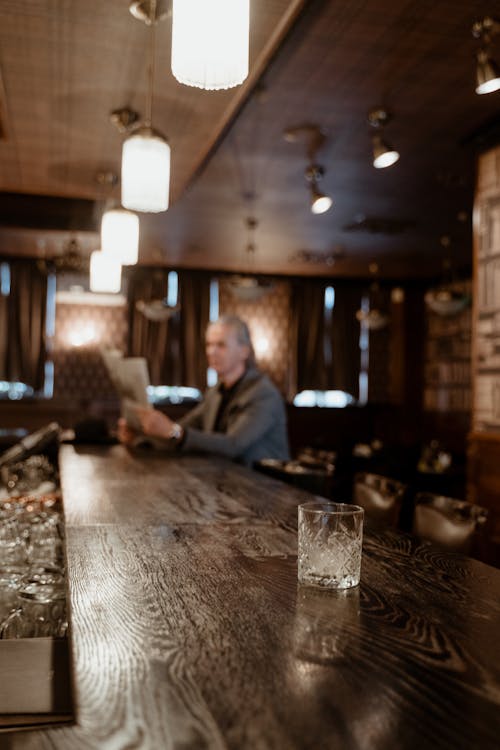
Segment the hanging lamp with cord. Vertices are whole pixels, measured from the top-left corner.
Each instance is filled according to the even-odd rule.
[[[121,178],[122,185],[121,196],[123,206],[127,209],[143,212],[157,213],[167,210],[169,205],[170,163],[170,147],[165,137],[152,126],[153,97],[155,65],[157,10],[156,0],[151,0],[148,7],[150,15],[143,19],[150,28],[150,57],[148,69],[148,86],[145,119],[123,142]]]
[[[384,307],[383,297],[377,277],[379,268],[377,263],[369,263],[369,271],[373,278],[373,280],[370,286],[367,304],[362,306],[356,313],[356,319],[370,331],[377,331],[386,327],[389,321],[389,316]]]
[[[259,300],[274,288],[274,283],[270,280],[254,274],[254,265],[256,246],[254,236],[258,223],[256,218],[249,216],[245,221],[248,233],[248,239],[245,250],[248,262],[248,273],[244,274],[237,274],[229,278],[227,282],[228,289],[232,296],[242,302],[255,302]]]
[[[451,240],[449,236],[445,235],[440,238],[440,243],[447,254],[443,261],[443,277],[441,283],[426,292],[424,300],[428,308],[438,315],[446,317],[457,315],[467,307],[471,303],[471,298],[464,283],[460,283],[454,278],[454,274],[451,253]]]

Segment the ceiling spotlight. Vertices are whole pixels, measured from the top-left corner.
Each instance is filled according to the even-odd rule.
[[[315,164],[310,164],[305,171],[305,178],[310,183],[311,195],[311,211],[315,214],[322,214],[329,210],[332,205],[332,199],[323,193],[318,188],[318,183],[324,174],[324,169],[322,166]]]
[[[488,48],[491,43],[492,37],[500,32],[500,22],[490,17],[487,17],[474,23],[472,29],[472,35],[476,38],[480,40],[481,46],[477,53],[476,78],[476,93],[480,95],[490,93],[500,89],[500,70],[497,64],[488,54]]]
[[[305,170],[305,178],[310,183],[311,197],[311,211],[315,214],[322,214],[329,210],[333,202],[331,198],[323,193],[318,188],[318,183],[324,175],[325,171],[323,167],[315,162],[316,156],[318,151],[324,144],[326,140],[326,132],[316,124],[306,123],[297,126],[284,129],[283,136],[286,141],[292,143],[296,141],[301,137],[306,141],[307,148],[306,153],[308,161],[308,165]]]
[[[500,71],[495,61],[489,57],[487,53],[484,49],[480,49],[477,54],[476,79],[476,93],[480,95],[490,93],[500,89]]]
[[[373,166],[378,169],[385,168],[393,165],[399,160],[400,156],[399,152],[392,146],[383,139],[381,133],[377,132],[372,136],[373,152]],[[377,108],[370,111],[368,115],[368,121],[371,126],[380,130],[389,122],[390,116],[387,111],[381,108]]]

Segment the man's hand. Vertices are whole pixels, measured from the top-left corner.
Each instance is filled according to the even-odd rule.
[[[133,444],[138,434],[137,432],[130,427],[124,418],[119,418],[117,425],[117,437],[120,442],[124,444],[129,446]]]
[[[170,438],[174,422],[161,412],[155,409],[146,407],[134,407],[142,428],[144,434],[153,437],[168,439]]]

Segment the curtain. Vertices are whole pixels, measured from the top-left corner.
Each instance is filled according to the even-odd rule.
[[[360,308],[363,291],[362,285],[346,283],[335,283],[335,302],[331,315],[331,321],[329,329],[326,333],[326,347],[331,350],[331,356],[325,364],[325,368],[328,388],[345,391],[357,398],[359,393],[360,355],[359,341],[360,337],[360,325],[356,318],[356,313]]]
[[[291,339],[290,343],[291,367],[295,374],[295,393],[308,389],[323,390],[327,388],[325,367],[324,340],[325,327],[324,300],[325,289],[327,285],[326,281],[314,279],[304,279],[295,283],[292,291],[291,310]]]
[[[207,364],[204,341],[206,329],[209,321],[210,291],[211,274],[207,273],[190,271],[179,271],[179,291],[181,307],[180,324],[180,332],[182,359],[182,377],[184,385],[198,388],[203,391],[206,387]]]
[[[8,373],[8,343],[9,321],[9,311],[8,296],[0,294],[0,379],[9,380]]]
[[[155,385],[182,385],[179,338],[180,316],[178,311],[164,321],[158,322],[149,320],[135,307],[138,301],[149,302],[153,300],[162,300],[167,296],[168,286],[168,269],[135,268],[130,275],[128,283],[128,356],[143,357],[147,360],[151,383]]]
[[[47,277],[32,260],[16,260],[9,262],[10,270],[10,295],[0,298],[0,329],[2,336],[2,342],[0,346],[0,378],[10,381],[19,381],[31,386],[36,390],[41,390],[44,385],[46,350],[46,333]]]
[[[190,271],[178,271],[180,310],[163,322],[149,321],[136,307],[136,302],[142,300],[146,302],[165,298],[168,290],[168,269],[135,268],[131,274],[128,285],[129,324],[128,329],[128,356],[141,356],[147,359],[152,385],[180,385],[196,387],[202,390],[206,389],[206,376],[207,366],[204,343],[205,332],[209,319],[209,300],[211,275],[202,272]]]
[[[290,351],[291,355],[291,368],[295,373],[295,394],[305,389],[318,390],[343,390],[357,398],[359,389],[360,354],[359,341],[360,327],[355,315],[360,306],[363,288],[357,284],[333,282],[329,280],[303,279],[295,283],[292,301],[292,316]],[[332,311],[325,310],[325,290],[327,286],[333,286],[335,291],[335,303]]]

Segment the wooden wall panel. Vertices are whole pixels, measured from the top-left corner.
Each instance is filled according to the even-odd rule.
[[[477,185],[475,200],[473,228],[474,250],[474,279],[472,341],[473,404],[472,415],[472,429],[468,442],[468,480],[467,491],[468,499],[489,509],[491,517],[492,539],[496,547],[496,555],[500,549],[500,341],[500,145],[480,156],[478,162]]]

